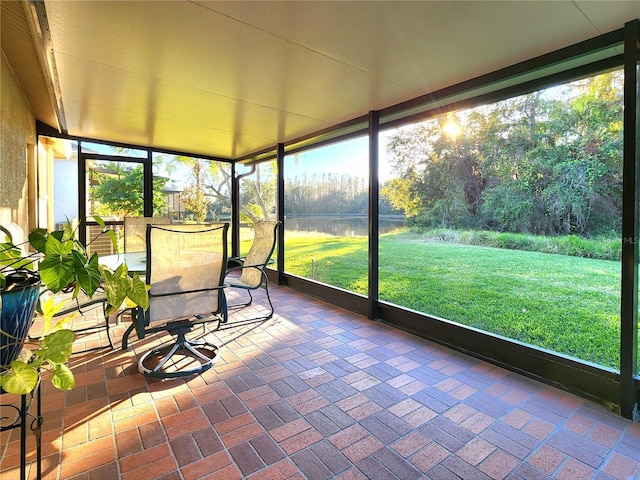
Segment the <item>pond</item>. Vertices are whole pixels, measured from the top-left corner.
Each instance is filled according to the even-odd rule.
[[[368,235],[368,217],[338,216],[314,216],[312,217],[286,217],[285,224],[285,229],[288,231],[323,233],[339,236],[351,237]],[[386,233],[404,226],[404,218],[393,217],[389,218],[380,218],[379,227],[380,234]]]

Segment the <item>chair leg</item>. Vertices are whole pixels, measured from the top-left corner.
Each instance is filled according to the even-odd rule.
[[[128,348],[128,342],[130,334],[135,330],[139,340],[145,338],[145,330],[146,322],[143,310],[139,307],[135,307],[130,309],[131,315],[131,324],[127,328],[123,336],[122,341],[122,349],[125,350]]]
[[[175,344],[154,349],[144,354],[139,361],[139,371],[144,374],[148,374],[153,376],[159,372],[178,350],[181,346],[177,341]],[[145,365],[145,361],[149,358],[161,354],[164,355],[154,368],[147,368]]]
[[[234,308],[250,306],[252,304],[253,298],[251,293],[251,289],[244,288],[240,287],[234,287],[242,290],[247,292],[249,296],[249,301],[246,303],[241,303],[230,305],[228,305],[228,308]]]
[[[109,345],[111,349],[114,349],[114,345],[111,338],[110,329],[110,325],[109,318],[106,312],[107,312],[107,302],[103,303],[103,315],[105,320],[105,324],[106,334],[108,339]]]
[[[247,290],[247,292],[249,296],[250,300],[249,301],[246,305],[246,306],[250,306],[252,304],[253,298],[251,291],[252,290]]]
[[[262,287],[265,291],[269,305],[270,311],[266,316],[262,316],[254,318],[243,320],[248,322],[252,321],[261,320],[267,320],[273,317],[274,313],[274,307],[270,295],[268,287],[268,279],[266,274],[263,270],[262,274],[263,280],[260,286],[255,289]],[[248,303],[244,303],[231,305],[227,308],[233,308],[244,307],[248,306],[252,304],[253,298],[251,291],[253,289],[247,289],[243,288],[243,290],[246,290],[248,294],[250,299]],[[241,288],[240,286],[235,288]],[[220,323],[226,323],[225,321]]]
[[[103,301],[102,306],[102,311],[105,323],[104,327],[97,325],[92,327],[88,327],[75,330],[74,329],[74,333],[92,333],[100,330],[103,328],[105,329],[110,349],[114,349],[114,345],[111,338],[109,318],[106,314],[107,308],[107,303]],[[101,350],[106,347],[99,346],[90,348],[80,351],[73,353],[84,353],[99,350]],[[78,311],[81,315],[85,315],[83,311],[79,309]]]
[[[266,318],[264,319],[271,319],[274,313],[274,308],[271,300],[270,297],[268,286],[268,281],[265,279],[264,287],[268,302],[270,306],[270,312]]]
[[[127,350],[128,348],[128,340],[131,333],[134,329],[136,325],[132,322],[127,328],[123,336],[122,341],[122,350]]]
[[[169,330],[177,336],[175,343],[158,347],[144,354],[138,362],[139,371],[143,374],[155,378],[177,378],[201,373],[212,367],[219,357],[219,350],[217,346],[203,341],[201,342],[192,341],[186,338],[186,334],[192,329],[186,324],[180,324],[176,327]],[[189,368],[177,365],[181,363],[196,364],[196,366]],[[203,354],[197,347],[207,351],[209,355]]]

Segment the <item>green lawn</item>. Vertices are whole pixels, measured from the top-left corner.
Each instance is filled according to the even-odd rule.
[[[425,241],[419,236],[407,233],[383,235],[380,240],[380,299],[402,306],[613,368],[619,369],[620,261],[590,259],[564,255]],[[337,237],[326,235],[298,235],[287,232],[285,271],[365,295],[367,287],[367,237]]]

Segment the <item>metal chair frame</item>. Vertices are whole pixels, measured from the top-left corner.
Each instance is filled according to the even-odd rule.
[[[253,243],[246,257],[229,257],[229,263],[236,262],[238,266],[228,268],[225,283],[227,287],[245,290],[249,296],[249,302],[229,305],[229,309],[250,306],[253,301],[252,291],[260,288],[264,288],[269,306],[269,313],[265,316],[258,317],[247,320],[266,320],[272,318],[275,310],[268,290],[268,277],[265,270],[267,266],[274,262],[271,258],[276,246],[277,232],[281,222],[277,221],[257,221],[254,227],[255,236]],[[259,271],[259,278],[252,282],[250,277],[255,276],[255,271]],[[240,278],[231,276],[235,272],[241,272]],[[256,250],[263,250],[257,253]],[[264,245],[259,244],[264,241]],[[249,272],[254,272],[251,276]]]
[[[165,344],[144,353],[138,361],[138,367],[141,373],[156,378],[176,378],[201,373],[212,367],[218,357],[219,348],[212,343],[190,339],[186,336],[197,325],[213,321],[226,321],[228,313],[223,281],[227,257],[227,237],[228,223],[210,226],[196,225],[147,225],[147,280],[150,285],[149,297],[151,302],[148,310],[134,308],[132,315],[132,323],[123,336],[123,349],[128,348],[128,337],[134,329],[139,339],[143,339],[149,334],[160,332],[168,332],[176,338],[172,344]],[[189,278],[189,267],[185,265],[177,265],[171,268],[171,278],[167,279],[157,273],[155,265],[154,236],[160,235],[159,231],[164,231],[163,235],[215,234],[219,234],[221,243],[218,250],[213,247],[197,257],[202,260],[197,267],[209,269],[210,264],[212,273],[219,267],[221,277],[206,279],[212,282],[203,288],[194,288],[190,285],[182,288],[178,279]],[[215,301],[210,311],[203,311],[202,300],[198,300],[198,306],[193,305],[186,299],[210,292]],[[183,301],[185,310],[181,310],[179,315],[172,314],[165,318],[175,298],[175,302]],[[186,358],[186,363],[195,363],[194,367],[184,368],[179,365]],[[168,286],[177,286],[176,291],[165,291]],[[215,265],[207,263],[207,259],[215,259]],[[175,256],[179,258],[183,253],[174,251]]]

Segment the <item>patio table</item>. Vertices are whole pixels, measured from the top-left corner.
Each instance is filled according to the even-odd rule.
[[[130,274],[136,273],[145,274],[147,266],[146,261],[146,251],[140,251],[138,252],[130,252],[101,256],[99,259],[99,263],[108,267],[114,270],[123,263],[126,262]]]

